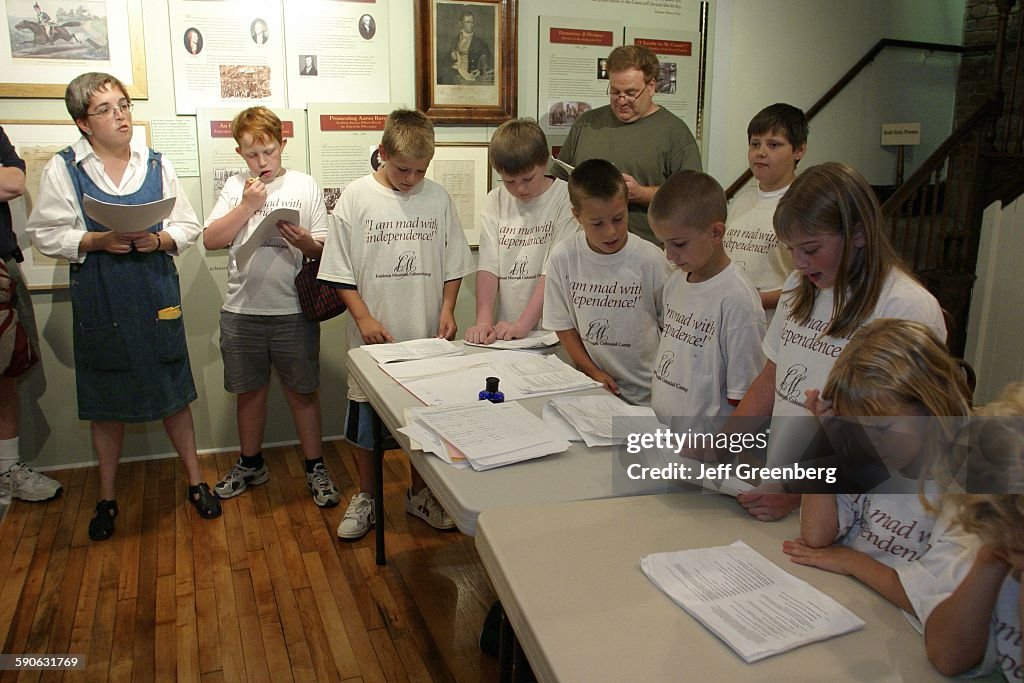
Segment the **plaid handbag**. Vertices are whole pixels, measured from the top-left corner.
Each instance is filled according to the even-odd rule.
[[[346,307],[342,300],[340,290],[322,283],[317,280],[319,265],[319,259],[304,258],[303,265],[294,282],[302,310],[308,321],[315,322],[321,322],[337,316],[345,312]]]

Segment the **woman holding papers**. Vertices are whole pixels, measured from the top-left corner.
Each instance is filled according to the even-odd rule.
[[[65,103],[83,137],[53,157],[44,169],[36,203],[26,229],[34,245],[46,255],[69,260],[79,418],[91,421],[92,442],[100,464],[99,501],[88,531],[92,540],[110,538],[119,509],[115,498],[115,476],[123,441],[124,424],[161,420],[186,469],[189,485],[187,498],[204,519],[221,515],[219,502],[202,480],[197,459],[190,403],[196,398],[185,338],[177,273],[171,256],[193,245],[201,228],[169,162],[141,142],[133,142],[132,103],[122,83],[112,75],[93,72],[76,77],[66,88]],[[151,226],[102,225],[82,210],[85,195],[111,204],[138,205],[169,197],[178,198],[166,219]]]

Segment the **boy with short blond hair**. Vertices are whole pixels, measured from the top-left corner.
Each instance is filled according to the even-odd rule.
[[[632,404],[649,405],[651,373],[662,320],[662,288],[669,269],[658,247],[628,232],[627,188],[620,172],[608,161],[593,158],[578,165],[569,179],[569,193],[573,214],[582,227],[582,231],[555,246],[548,261],[544,299],[543,325],[545,329],[555,330],[563,347],[580,370]]]
[[[765,316],[756,291],[738,268],[731,263],[722,243],[727,215],[726,197],[721,187],[712,177],[697,171],[681,171],[668,179],[655,195],[648,212],[652,228],[665,247],[665,255],[677,268],[667,279],[664,289],[664,323],[653,369],[651,406],[661,421],[669,425],[672,418],[686,420],[729,415],[765,365],[760,343],[766,330]]]
[[[341,288],[349,314],[349,347],[430,337],[453,338],[457,330],[454,310],[461,279],[475,269],[454,203],[442,186],[424,177],[434,152],[433,124],[423,113],[409,110],[396,110],[389,115],[379,147],[381,165],[376,171],[349,184],[335,206],[318,278]],[[353,377],[348,378],[349,405],[345,433],[355,452],[361,491],[351,499],[337,535],[347,541],[362,537],[375,523],[373,499],[372,409],[365,394]],[[412,470],[413,487],[407,493],[406,510],[436,528],[449,529],[455,526],[416,471]]]
[[[282,153],[287,143],[280,119],[267,107],[253,107],[238,113],[231,125],[237,153],[244,159],[249,170],[229,178],[206,222],[202,240],[207,250],[229,248],[227,294],[220,319],[220,345],[224,362],[225,390],[237,394],[236,415],[240,446],[240,459],[214,489],[219,498],[229,498],[241,494],[249,486],[265,483],[270,476],[261,452],[271,369],[276,369],[295,424],[305,460],[307,485],[318,507],[334,507],[341,497],[324,464],[321,447],[321,421],[319,395],[319,324],[305,320],[293,282],[306,258],[319,258],[327,231],[327,214],[321,190],[312,176],[282,167]],[[238,251],[269,213],[285,206],[299,210],[299,224],[278,222],[278,233],[258,246],[245,265],[238,262]]]
[[[783,283],[793,268],[789,251],[778,244],[773,225],[775,208],[795,178],[796,166],[806,153],[808,126],[804,113],[792,105],[777,103],[764,108],[750,122],[747,129],[748,143],[748,162],[755,180],[743,188],[733,199],[725,242],[726,251],[735,264],[742,269],[756,289],[770,320],[778,303]]]
[[[566,182],[546,174],[549,155],[546,137],[538,124],[530,119],[515,119],[504,123],[494,132],[489,147],[490,163],[502,179],[502,186],[489,191],[481,216],[482,225],[476,283],[476,324],[466,331],[466,340],[473,343],[489,344],[495,341],[523,338],[539,326],[544,300],[544,269],[551,247],[577,231],[577,222],[571,213]]]

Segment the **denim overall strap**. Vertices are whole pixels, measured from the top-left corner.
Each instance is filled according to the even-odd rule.
[[[81,162],[77,162],[74,151],[71,147],[67,147],[58,153],[64,160],[76,194],[88,231],[108,231],[107,227],[100,225],[86,214],[82,203],[84,194],[108,203],[121,204],[139,204],[157,201],[163,198],[162,175],[162,155],[152,149],[148,150],[146,177],[141,188],[131,195],[113,195],[102,191],[83,169]],[[162,222],[146,229],[151,232],[156,232],[162,229]]]

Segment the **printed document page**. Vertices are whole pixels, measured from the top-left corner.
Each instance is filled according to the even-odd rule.
[[[732,545],[649,555],[641,559],[641,568],[651,581],[673,600],[730,646],[749,663],[817,641],[864,628],[864,621],[820,591],[784,571],[741,541],[736,541]]]
[[[287,208],[277,208],[264,217],[260,223],[237,249],[235,253],[236,260],[239,270],[245,270],[256,250],[269,240],[280,236],[280,232],[277,227],[278,222],[288,222],[298,225],[300,218],[299,212],[295,209]]]
[[[418,360],[448,356],[460,356],[464,354],[463,350],[446,339],[440,338],[425,338],[394,343],[365,345],[362,347],[371,357],[381,365],[392,362]]]

